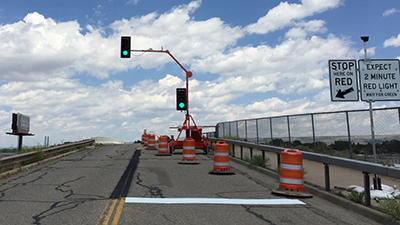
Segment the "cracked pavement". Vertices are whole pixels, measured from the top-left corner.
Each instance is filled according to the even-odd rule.
[[[118,199],[122,204],[120,212],[119,224],[253,224],[374,224],[378,223],[339,207],[325,200],[315,197],[308,199],[300,199],[307,205],[235,205],[213,204],[160,204],[122,203],[126,197],[165,198],[220,198],[243,199],[279,199],[285,197],[272,195],[271,191],[278,187],[280,181],[250,169],[245,166],[231,161],[231,168],[236,171],[236,175],[215,175],[209,174],[213,167],[213,158],[200,154],[196,154],[197,165],[179,164],[182,154],[176,154],[166,157],[155,156],[156,150],[136,150],[138,144],[126,145],[102,146],[48,162],[0,181],[0,224],[95,224],[103,213],[111,199]]]
[[[119,146],[108,146],[100,147],[76,153],[72,155],[39,165],[31,169],[17,174],[8,178],[0,180],[0,209],[1,213],[0,224],[94,224],[117,184],[118,181],[125,170],[134,152],[135,145],[121,145]]]

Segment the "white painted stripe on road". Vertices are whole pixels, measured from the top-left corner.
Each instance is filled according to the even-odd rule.
[[[236,199],[214,198],[151,198],[129,197],[125,197],[125,203],[139,203],[162,204],[228,204],[251,205],[292,205],[297,204],[304,205],[307,203],[294,199]]]

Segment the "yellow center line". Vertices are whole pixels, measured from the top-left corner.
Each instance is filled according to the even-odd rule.
[[[110,199],[107,203],[106,207],[105,207],[100,216],[100,217],[97,222],[96,225],[107,225],[111,217],[118,199]]]
[[[125,198],[121,198],[118,206],[116,210],[112,224],[113,225],[117,225],[122,211],[125,201]]]

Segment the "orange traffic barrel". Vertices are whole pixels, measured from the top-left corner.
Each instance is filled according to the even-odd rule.
[[[141,141],[143,145],[145,142],[145,138],[146,134],[142,134],[141,139],[142,137]]]
[[[155,141],[156,143],[155,139],[155,135],[153,134],[148,134],[148,139],[147,150],[156,150]]]
[[[144,146],[147,146],[148,144],[148,134],[144,134],[144,141],[143,142]]]
[[[212,174],[234,174],[230,167],[230,166],[229,145],[224,141],[217,141],[214,148],[214,163],[213,170],[209,173]]]
[[[279,184],[279,188],[272,193],[301,197],[311,197],[313,196],[304,192],[303,172],[302,157],[302,153],[295,149],[286,149],[281,152],[280,175]]]
[[[163,135],[159,137],[158,146],[158,154],[157,152],[156,156],[170,156],[171,154],[169,152],[168,137]]]
[[[195,145],[195,140],[191,138],[185,138],[183,142],[183,154],[182,161],[178,162],[181,164],[199,164],[196,162]]]
[[[279,187],[281,190],[298,191],[303,192],[304,190],[303,174],[302,157],[302,153],[297,150],[293,149],[286,149],[281,153],[280,176],[280,182]]]

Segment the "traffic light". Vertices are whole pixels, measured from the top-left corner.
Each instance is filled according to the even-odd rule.
[[[177,103],[177,110],[187,110],[187,95],[186,88],[178,88],[176,89]]]
[[[121,36],[121,58],[130,58],[131,56],[131,37],[129,36]]]

